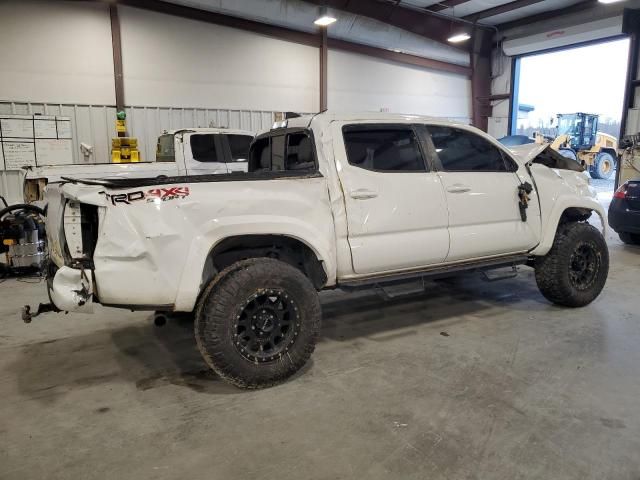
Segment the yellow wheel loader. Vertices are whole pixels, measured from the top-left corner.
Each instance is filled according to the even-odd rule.
[[[598,114],[574,113],[572,114],[558,114],[558,135],[550,146],[564,156],[575,160],[584,166],[589,172],[593,179],[610,179],[616,167],[618,143],[617,139],[611,135],[597,132],[598,120]]]

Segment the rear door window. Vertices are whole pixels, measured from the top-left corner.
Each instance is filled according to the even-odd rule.
[[[427,170],[414,130],[409,126],[396,127],[392,126],[387,127],[371,126],[344,126],[343,133],[346,151],[349,164],[363,169],[382,172],[423,172]]]

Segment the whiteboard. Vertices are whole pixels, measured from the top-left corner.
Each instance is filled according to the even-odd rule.
[[[34,128],[35,138],[50,138],[54,139],[57,138],[57,130],[56,121],[55,117],[50,117],[42,118],[34,117]]]
[[[68,139],[35,139],[35,149],[37,157],[37,165],[39,166],[60,165],[73,164],[72,140]]]
[[[19,170],[26,166],[36,166],[35,155],[35,146],[33,140],[29,141],[3,141],[2,146],[6,170]]]
[[[34,138],[33,124],[33,120],[27,117],[28,118],[0,118],[0,127],[2,135],[2,138]]]
[[[58,117],[56,118],[58,138],[61,139],[71,139],[72,137],[71,121],[69,117],[65,118]]]

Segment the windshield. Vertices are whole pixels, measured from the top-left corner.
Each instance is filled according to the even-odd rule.
[[[156,155],[156,162],[175,162],[174,138],[174,134],[165,134],[158,137]]]
[[[559,116],[558,129],[558,134],[562,135],[566,134],[570,136],[577,135],[579,134],[580,127],[580,123],[576,116]]]

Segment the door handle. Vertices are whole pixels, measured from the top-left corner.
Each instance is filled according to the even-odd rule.
[[[471,191],[471,187],[466,185],[460,184],[455,184],[447,188],[447,192],[452,193],[463,193]]]
[[[369,199],[377,197],[377,192],[371,190],[365,189],[356,189],[358,190],[354,190],[350,191],[350,194],[351,198],[356,199]]]

